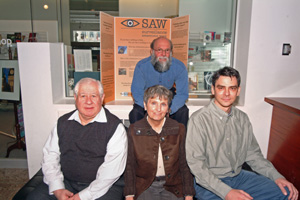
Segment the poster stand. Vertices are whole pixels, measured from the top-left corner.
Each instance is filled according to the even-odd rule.
[[[6,100],[11,103],[13,103],[14,109],[15,124],[16,132],[16,137],[7,133],[0,131],[0,134],[2,134],[9,137],[16,138],[16,143],[8,147],[7,151],[6,158],[8,158],[11,151],[12,150],[17,148],[19,149],[23,148],[24,151],[26,148],[24,141],[22,141],[21,134],[21,129],[18,113],[18,106],[21,102],[20,97],[20,89],[19,74],[18,61],[16,60],[1,60],[0,63],[0,72],[2,79],[1,83],[0,84],[1,88],[0,93],[0,99],[2,100]]]
[[[21,137],[21,127],[19,123],[18,110],[18,104],[21,102],[17,101],[13,101],[14,109],[15,122],[16,134],[16,142],[7,148],[7,151],[6,158],[8,158],[10,153],[13,149],[21,149],[21,147],[24,151],[26,150],[26,146],[24,142]]]

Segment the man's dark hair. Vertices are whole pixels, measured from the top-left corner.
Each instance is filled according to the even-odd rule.
[[[226,67],[222,68],[214,72],[214,74],[212,76],[212,84],[215,88],[215,84],[217,80],[218,80],[220,76],[226,76],[232,78],[232,77],[236,77],[238,85],[238,87],[240,86],[241,78],[239,72],[235,69],[231,67]]]
[[[159,99],[164,98],[168,100],[168,106],[170,106],[173,97],[173,93],[170,90],[165,87],[161,85],[157,85],[147,88],[145,92],[144,93],[144,97],[143,99],[146,104],[147,104],[148,100],[152,98],[158,97],[161,98]]]
[[[169,41],[170,45],[171,52],[173,50],[173,46],[172,41],[167,38],[163,36],[161,36],[155,39],[151,42],[150,47],[152,49],[154,49],[154,45],[156,41],[163,38]]]

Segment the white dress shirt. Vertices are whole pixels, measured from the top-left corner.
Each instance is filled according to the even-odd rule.
[[[165,171],[164,166],[162,153],[161,146],[159,143],[158,159],[157,167],[157,171],[156,176],[165,176]],[[162,128],[164,125],[166,118],[164,118],[164,121],[161,128],[157,133],[160,134],[162,130]],[[148,120],[148,117],[147,118]]]
[[[102,196],[107,193],[111,186],[117,181],[124,171],[126,165],[127,155],[127,150],[128,144],[126,131],[122,123],[120,123],[117,128],[115,132],[109,141],[107,145],[107,152],[105,156],[103,164],[99,168],[97,172],[96,179],[85,189],[79,192],[80,200],[90,200],[98,198]],[[63,181],[64,179],[61,169],[60,162],[60,149],[58,144],[57,123],[51,133],[43,149],[43,153],[44,155],[42,164],[42,168],[44,175],[44,182],[49,185],[49,194],[51,195],[56,190],[65,188]],[[98,114],[90,123],[97,122],[107,123],[107,118],[103,107]],[[68,120],[74,120],[81,123],[77,110],[72,114]]]

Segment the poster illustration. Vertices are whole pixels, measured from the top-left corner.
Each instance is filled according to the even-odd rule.
[[[1,61],[0,62],[0,71],[1,75],[0,92],[0,99],[7,100],[14,100],[18,101],[20,97],[20,93],[19,76],[18,65],[18,61],[9,61],[3,60]]]
[[[2,87],[1,91],[4,92],[14,92],[14,68],[2,68]]]

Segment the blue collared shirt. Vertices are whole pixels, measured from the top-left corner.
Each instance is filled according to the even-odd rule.
[[[135,68],[133,79],[131,87],[131,90],[135,103],[144,108],[143,101],[144,91],[148,88],[155,85],[162,85],[169,89],[173,87],[175,82],[176,88],[176,94],[172,101],[171,107],[171,114],[175,113],[180,108],[185,104],[185,102],[188,98],[188,73],[186,67],[182,62],[177,59],[173,57],[172,59],[172,63],[169,70],[161,73],[155,70],[151,62],[151,57],[148,57],[138,62]]]

